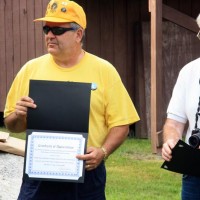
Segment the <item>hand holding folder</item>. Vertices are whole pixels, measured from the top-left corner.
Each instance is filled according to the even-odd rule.
[[[184,141],[180,140],[178,142],[172,150],[172,158],[170,162],[166,161],[162,164],[161,168],[171,171],[183,174],[191,175],[196,176],[200,176],[200,149],[196,149],[185,143]]]

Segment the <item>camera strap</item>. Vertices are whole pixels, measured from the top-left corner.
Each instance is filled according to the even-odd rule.
[[[192,130],[192,135],[200,131],[200,129],[198,127],[198,121],[200,114],[200,98],[199,96],[199,100],[196,114],[195,115],[195,126],[193,132]],[[200,83],[200,78],[199,80],[199,85]]]
[[[197,111],[195,117],[195,129],[199,128],[198,127],[197,122],[198,124],[198,119],[200,115],[200,96],[199,99]]]

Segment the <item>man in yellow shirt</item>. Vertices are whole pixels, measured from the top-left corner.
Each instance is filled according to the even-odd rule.
[[[37,199],[44,199],[53,200],[57,199],[82,200],[105,200],[105,194],[106,172],[103,158],[106,158],[120,146],[127,137],[129,130],[129,125],[134,123],[140,119],[131,100],[115,68],[109,62],[87,52],[82,48],[82,44],[85,33],[86,25],[86,18],[84,10],[76,2],[65,0],[52,0],[48,3],[46,14],[44,18],[37,19],[34,21],[44,21],[45,25],[43,28],[48,54],[32,60],[25,64],[18,73],[12,85],[8,94],[4,114],[6,127],[11,131],[16,132],[21,132],[26,130],[26,120],[28,108],[37,109],[37,106],[32,98],[28,96],[29,84],[30,79],[37,80],[70,81],[86,83],[95,83],[97,89],[91,95],[89,122],[89,135],[86,155],[78,155],[77,158],[85,161],[86,167],[85,180],[83,184],[74,183],[54,182],[30,180],[23,180],[18,200]]]

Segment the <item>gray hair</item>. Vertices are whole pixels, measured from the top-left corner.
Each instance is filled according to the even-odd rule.
[[[83,31],[83,36],[81,41],[82,45],[83,45],[85,38],[85,30],[78,24],[74,22],[71,22],[70,24],[73,29],[76,30],[80,29],[80,27]]]

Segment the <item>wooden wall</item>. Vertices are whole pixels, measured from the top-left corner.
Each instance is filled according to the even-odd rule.
[[[180,11],[181,12],[190,16],[194,18],[198,17],[197,16],[200,12],[200,4],[199,0],[162,0],[164,4],[165,4]]]
[[[163,29],[162,61],[162,75],[161,79],[162,83],[162,94],[158,94],[160,97],[160,101],[157,103],[161,109],[159,113],[158,120],[160,120],[156,123],[163,125],[165,121],[166,117],[166,112],[169,101],[171,97],[172,91],[179,72],[182,67],[187,63],[196,58],[199,57],[200,47],[200,42],[197,38],[195,33],[187,29],[163,19],[162,29]],[[149,22],[142,22],[138,24],[137,31],[139,36],[137,37],[135,45],[137,55],[135,58],[136,63],[135,67],[139,76],[139,84],[135,91],[136,100],[136,104],[142,120],[136,125],[136,135],[143,138],[147,136],[149,138],[151,137],[150,128],[150,86],[151,82],[150,77],[150,34],[150,26]],[[200,11],[200,5],[198,1],[187,1],[187,2],[179,0],[174,1],[166,0],[168,1],[163,0],[163,3],[182,12],[183,13],[194,18],[195,19],[198,15]],[[158,131],[162,131],[162,126],[157,130]],[[138,44],[142,43],[142,47]]]
[[[148,0],[75,0],[85,9],[88,23],[86,33],[86,39],[84,48],[88,51],[110,61],[117,69],[131,97],[132,98],[141,117],[141,121],[135,125],[135,136],[142,138],[149,137],[149,97],[149,88],[148,71],[145,67],[150,65],[150,42],[148,38],[150,33],[150,28],[144,29],[144,22],[150,23],[150,14],[148,11]],[[33,19],[44,16],[47,4],[49,0],[0,0],[0,61],[0,112],[4,110],[5,99],[11,83],[15,75],[24,63],[30,59],[42,55],[45,51],[41,22],[34,23]],[[196,18],[200,10],[200,4],[198,0],[162,0],[167,5],[173,7],[190,16]],[[171,51],[165,51],[166,61],[171,59],[171,63],[176,63],[176,56],[173,55],[179,52],[174,49]],[[168,73],[174,74],[173,81],[174,82],[178,69],[182,66],[175,66],[170,64],[171,69]],[[163,112],[165,116],[167,101],[166,99]],[[172,83],[168,88],[168,94],[172,89]],[[174,37],[170,33],[168,37]],[[171,30],[167,28],[165,30]]]
[[[179,72],[182,67],[189,62],[199,57],[200,47],[200,42],[195,33],[192,32],[169,21],[164,21],[162,25],[163,32],[162,59],[162,68],[163,66],[162,75],[162,90],[163,94],[160,98],[162,101],[158,102],[162,108],[162,112],[159,119],[163,125],[166,118],[166,112],[169,101],[171,97],[173,88],[177,78]],[[140,85],[137,90],[138,92],[139,88],[141,93],[137,92],[137,97],[140,101],[136,102],[142,102],[143,106],[139,107],[141,118],[142,116],[143,125],[137,127],[138,131],[141,137],[149,136],[149,139],[151,134],[150,131],[150,83],[151,85],[150,74],[151,67],[150,64],[150,53],[149,55],[150,47],[150,22],[143,22],[141,25],[141,38],[139,39],[143,45],[140,47],[136,46],[138,54],[138,58],[145,58],[145,59],[138,59],[138,64],[139,62],[142,67],[138,70],[138,74],[140,74]],[[142,64],[141,60],[143,60]]]
[[[40,55],[44,54],[43,36],[41,23],[33,23],[33,19],[43,16],[44,11],[46,7],[48,0],[35,0],[37,1],[29,0],[0,0],[0,48],[0,108],[0,112],[4,110],[6,96],[11,84],[14,77],[24,63],[28,60]]]

